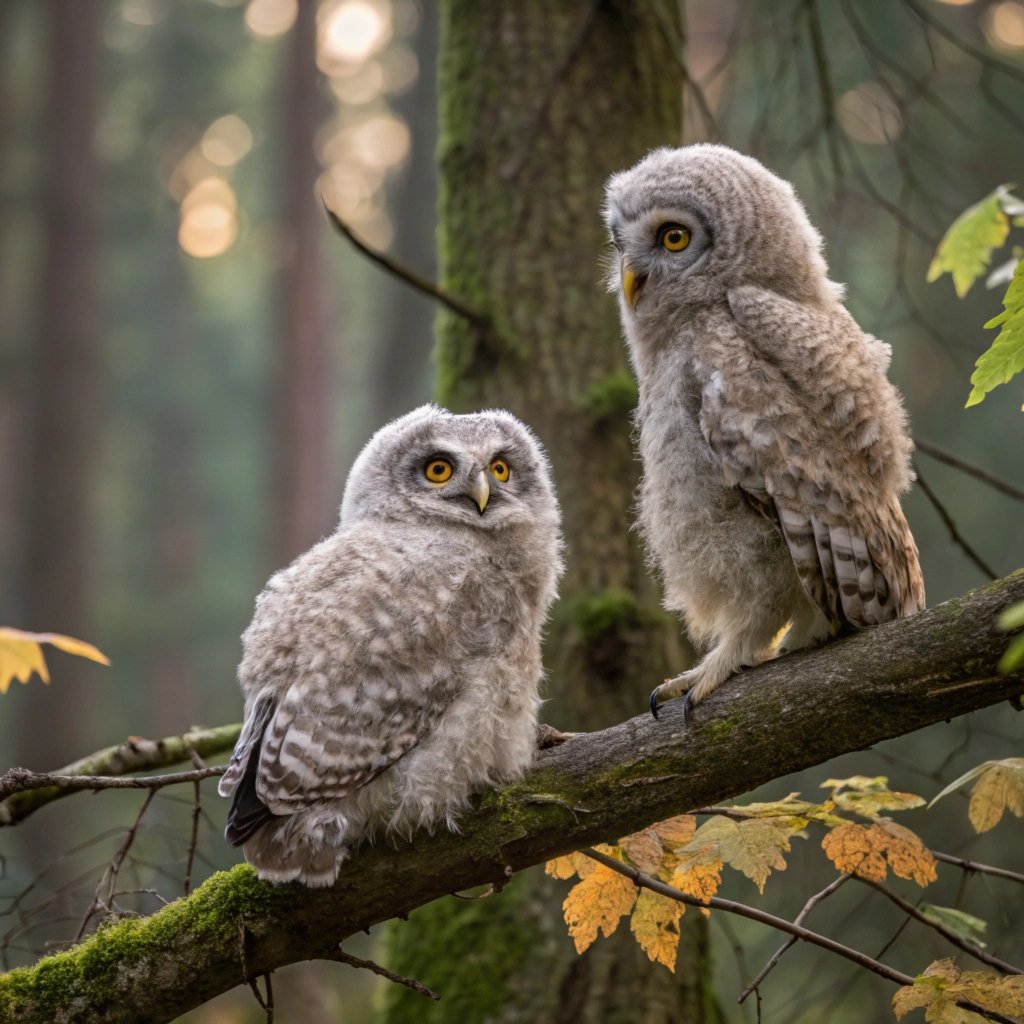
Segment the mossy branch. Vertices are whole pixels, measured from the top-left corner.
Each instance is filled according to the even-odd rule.
[[[213,728],[195,728],[181,735],[155,740],[132,737],[122,744],[104,749],[56,770],[54,776],[119,776],[142,771],[151,771],[188,761],[193,755],[204,758],[230,751],[238,737],[241,725],[234,724]],[[70,785],[64,788],[52,787],[25,789],[0,801],[0,827],[17,824],[44,805],[74,792],[76,788]],[[3,775],[0,779],[0,795],[3,791]]]
[[[246,979],[306,958],[336,959],[337,944],[355,932],[453,892],[481,884],[503,884],[510,874],[558,855],[628,834],[656,820],[735,796],[780,776],[1015,696],[1024,691],[1024,675],[1001,676],[995,668],[1008,640],[995,624],[999,611],[1024,597],[1023,571],[907,620],[882,626],[820,649],[768,663],[724,685],[683,723],[680,702],[669,702],[657,723],[646,713],[603,732],[582,735],[539,755],[535,768],[522,783],[484,794],[462,822],[462,834],[417,835],[412,843],[368,847],[344,867],[338,885],[327,891],[263,884],[246,865],[213,876],[201,888],[150,917],[110,924],[77,947],[0,977],[0,1020],[16,1022],[167,1021]]]

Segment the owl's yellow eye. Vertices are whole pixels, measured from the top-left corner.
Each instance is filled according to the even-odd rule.
[[[448,460],[439,458],[429,460],[424,469],[424,475],[429,482],[436,484],[441,484],[446,482],[451,478],[453,471],[453,466]]]
[[[690,233],[685,227],[675,224],[665,224],[658,230],[657,243],[665,249],[671,252],[678,252],[683,250],[689,245],[691,238]]]
[[[495,458],[490,465],[490,471],[496,480],[503,483],[509,479],[510,475],[510,468],[507,462],[502,458]]]

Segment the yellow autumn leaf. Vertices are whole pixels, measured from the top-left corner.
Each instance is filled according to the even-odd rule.
[[[8,627],[0,627],[0,694],[5,693],[13,680],[26,684],[33,673],[37,673],[44,683],[49,683],[50,678],[41,644],[48,643],[67,653],[85,658],[109,666],[109,659],[93,645],[69,636],[52,633],[32,633]]]
[[[976,831],[980,833],[990,830],[999,822],[1007,809],[1017,817],[1024,817],[1024,758],[1009,758],[1002,761],[990,762],[987,770],[980,776],[971,793],[968,812],[969,818]]]
[[[705,851],[711,848],[717,852],[717,859],[742,872],[756,884],[761,892],[771,870],[784,870],[786,866],[782,853],[790,851],[790,838],[801,834],[807,820],[796,816],[784,818],[766,817],[735,821],[720,814],[708,819],[696,832],[693,838],[680,854],[682,864],[686,863],[686,852]],[[701,856],[701,863],[708,863],[707,856]]]
[[[708,847],[704,859],[695,859],[677,866],[670,882],[676,888],[706,904],[716,894],[721,882],[722,861],[714,855],[713,848]],[[711,913],[705,908],[701,908],[701,912],[706,918]]]
[[[620,919],[632,910],[637,900],[637,888],[629,879],[601,864],[595,864],[595,870],[571,889],[563,904],[564,917],[577,952],[582,953],[595,941],[599,931],[607,938],[616,930]]]
[[[846,779],[830,779],[820,785],[824,788],[833,789],[832,800],[839,809],[873,820],[877,819],[882,811],[906,810],[922,806],[926,802],[918,795],[889,790],[888,777],[882,776],[875,777],[856,776]]]
[[[931,1024],[980,1024],[986,1019],[957,1005],[959,1000],[967,1000],[981,1007],[1007,1016],[1016,1017],[1024,1013],[1024,976],[1000,976],[986,972],[962,972],[951,959],[934,962],[908,986],[901,987],[893,997],[893,1007],[896,1018],[900,1020],[912,1009],[925,1008],[925,1019]]]
[[[640,893],[631,917],[630,927],[638,943],[652,961],[661,963],[674,973],[680,936],[679,921],[685,909],[683,904],[678,901],[644,888]]]
[[[852,873],[873,881],[882,882],[886,877],[888,868],[900,877],[914,881],[923,887],[937,878],[934,857],[917,835],[903,826],[884,818],[867,826],[855,823],[848,823],[835,827],[822,839],[822,848],[840,871]]]
[[[555,858],[545,863],[545,873],[563,881],[577,874],[582,881],[597,870],[599,866],[598,862],[580,852],[575,852],[566,856]],[[617,856],[617,849],[601,843],[595,849],[611,856]]]

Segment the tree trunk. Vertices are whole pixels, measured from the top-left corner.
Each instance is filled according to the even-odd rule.
[[[638,469],[631,445],[629,416],[636,399],[612,300],[603,293],[601,255],[606,245],[600,213],[606,176],[633,163],[652,147],[679,139],[683,82],[671,45],[681,28],[669,8],[652,2],[600,2],[487,4],[450,0],[442,5],[440,58],[440,250],[442,286],[486,318],[482,328],[446,312],[438,322],[439,400],[456,411],[505,406],[534,427],[550,453],[563,512],[569,567],[547,639],[548,720],[562,728],[597,729],[637,712],[651,688],[684,661],[678,625],[661,613],[630,526]],[[563,890],[536,872],[515,881],[497,900],[428,906],[391,932],[391,967],[446,993],[437,1008],[394,985],[387,990],[386,1022],[437,1020],[692,1022],[718,1019],[705,990],[707,955],[705,930],[695,914],[686,920],[677,976],[649,962],[627,933],[599,942],[581,958],[575,954],[558,910]]]
[[[282,317],[279,374],[276,497],[277,507],[276,564],[285,564],[330,531],[335,516],[339,484],[333,451],[334,358],[327,327],[323,258],[324,217],[314,191],[319,168],[314,148],[315,135],[323,120],[323,99],[319,93],[316,57],[318,4],[313,0],[299,3],[296,22],[291,32],[282,112],[285,168],[284,190],[287,207],[282,244],[287,255],[282,275]]]
[[[68,633],[91,640],[90,588],[95,468],[100,426],[101,351],[96,299],[98,175],[93,150],[100,20],[103,10],[99,0],[51,1],[46,8],[48,39],[46,66],[50,69],[45,148],[48,177],[43,198],[44,238],[39,283],[37,332],[29,396],[25,520],[25,628]],[[49,768],[66,760],[84,733],[95,699],[89,689],[99,669],[80,659],[63,659],[52,666],[62,688],[59,697],[47,688],[34,685],[21,694],[16,757],[21,763]],[[55,713],[54,699],[60,700],[60,714]]]

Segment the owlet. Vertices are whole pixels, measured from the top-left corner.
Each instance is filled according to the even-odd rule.
[[[644,467],[639,509],[648,550],[661,575],[667,607],[681,614],[694,641],[705,653],[698,665],[654,690],[650,705],[684,693],[695,706],[734,672],[772,657],[772,639],[789,624],[779,649],[782,654],[820,641],[847,627],[862,627],[913,614],[925,606],[917,550],[899,502],[912,480],[907,419],[898,393],[886,377],[891,348],[861,330],[842,304],[843,288],[828,280],[821,240],[791,187],[755,160],[720,145],[655,150],[631,169],[613,176],[607,185],[606,222],[618,255],[610,288],[619,292],[622,323],[639,388],[639,445]]]
[[[244,635],[239,677],[246,704],[244,726],[219,792],[233,797],[225,835],[266,880],[330,886],[354,844],[375,833],[403,833],[444,822],[451,829],[473,790],[522,775],[535,750],[541,664],[541,630],[562,569],[559,512],[545,455],[530,430],[506,411],[459,415],[426,405],[383,427],[366,445],[349,473],[337,531],[271,578],[256,602],[255,616]]]

